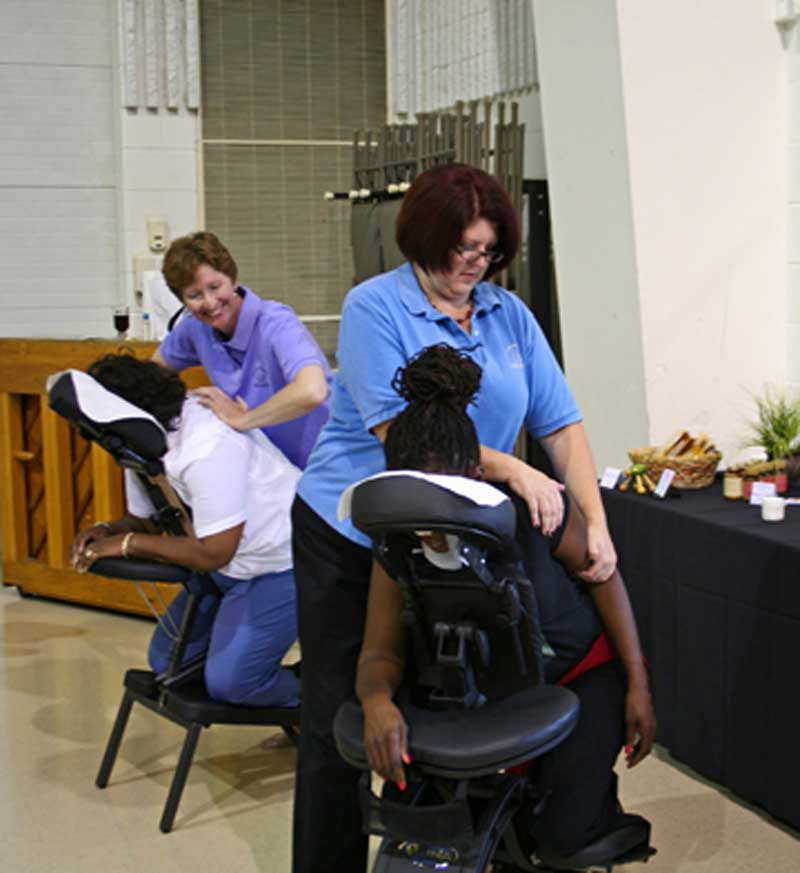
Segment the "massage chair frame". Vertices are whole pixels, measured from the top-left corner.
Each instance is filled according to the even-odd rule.
[[[167,669],[161,674],[134,668],[126,671],[123,682],[124,691],[96,779],[97,788],[107,787],[134,701],[183,728],[186,733],[159,825],[161,832],[170,832],[202,730],[214,724],[277,725],[296,745],[300,720],[300,708],[252,707],[218,702],[209,697],[202,676],[205,654],[182,663],[201,597],[218,593],[208,574],[199,574],[178,565],[132,558],[107,558],[96,561],[89,570],[97,575],[131,581],[167,635],[174,640]],[[83,372],[68,369],[49,378],[47,388],[50,407],[76,427],[82,437],[105,448],[122,468],[131,470],[146,490],[156,510],[149,519],[158,530],[172,536],[191,535],[193,531],[187,511],[167,479],[161,459],[167,450],[166,434],[160,424],[148,414],[109,391]],[[187,593],[187,602],[179,627],[172,626],[157,585],[153,587],[164,613],[159,615],[141,586],[143,582],[181,584]],[[91,414],[81,406],[80,387],[89,388],[105,409],[100,413],[93,400]],[[187,583],[195,575],[200,581],[201,591],[193,591]]]
[[[363,712],[355,700],[342,705],[333,724],[338,748],[345,761],[362,770],[360,792],[365,832],[383,837],[373,873],[410,873],[428,867],[459,873],[483,873],[492,862],[495,870],[533,871],[598,867],[611,871],[613,864],[646,859],[655,851],[646,844],[634,852],[605,837],[568,859],[546,859],[551,868],[532,855],[525,829],[514,827],[514,816],[524,807],[534,815],[545,801],[533,780],[509,768],[542,755],[563,741],[577,724],[579,699],[567,688],[544,684],[541,632],[533,587],[514,561],[515,508],[508,499],[496,506],[482,506],[414,474],[399,474],[366,480],[353,490],[351,515],[355,526],[372,537],[374,556],[400,585],[404,604],[403,618],[417,670],[415,688],[403,687],[396,698],[409,727],[408,789],[401,793],[394,783],[385,782],[381,798],[373,794],[363,736]],[[418,532],[454,533],[459,539],[462,571],[437,571],[423,558]],[[424,695],[424,703],[410,701],[414,693]]]

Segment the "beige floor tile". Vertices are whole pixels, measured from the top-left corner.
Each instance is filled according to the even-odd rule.
[[[284,873],[289,870],[294,749],[265,747],[264,742],[276,734],[272,729],[218,726],[203,732],[172,834],[160,834],[158,824],[183,735],[181,729],[135,706],[108,788],[100,792],[93,782],[122,691],[121,680],[126,668],[142,664],[153,623],[139,619],[37,599],[21,599],[12,588],[0,589],[0,726],[0,873]],[[667,761],[654,756],[620,777],[625,805],[650,817],[659,854],[645,867],[630,867],[651,873],[800,873],[800,845],[798,837]]]

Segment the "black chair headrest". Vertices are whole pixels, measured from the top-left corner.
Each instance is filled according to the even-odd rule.
[[[50,375],[47,381],[48,404],[54,411],[76,426],[84,437],[98,442],[113,454],[116,447],[133,451],[145,461],[158,461],[167,450],[166,432],[155,418],[123,398],[108,390],[88,374],[73,368]]]
[[[339,513],[342,518],[350,514],[357,529],[374,538],[390,532],[434,529],[449,532],[457,532],[469,529],[496,539],[504,548],[513,543],[515,528],[515,509],[507,496],[489,484],[459,476],[420,473],[416,471],[393,471],[363,480],[346,491],[340,503]]]

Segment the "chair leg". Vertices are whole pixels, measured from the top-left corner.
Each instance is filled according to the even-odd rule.
[[[112,730],[109,738],[95,783],[98,788],[102,789],[106,787],[116,758],[134,701],[132,697],[126,689],[123,695]]]
[[[192,723],[187,732],[171,785],[160,823],[160,830],[164,833],[169,833],[171,830],[199,738],[203,726],[198,723]]]
[[[281,726],[282,731],[292,744],[292,745],[296,747],[299,741],[299,732],[297,728],[293,726]]]

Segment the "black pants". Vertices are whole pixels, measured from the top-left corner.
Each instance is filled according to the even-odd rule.
[[[621,811],[617,798],[617,779],[613,767],[624,742],[624,709],[627,677],[620,661],[612,661],[585,672],[568,686],[580,699],[580,713],[576,727],[567,739],[536,762],[534,768],[538,783],[548,794],[542,812],[533,819],[531,829],[536,842],[564,854],[571,854],[614,828]]]
[[[292,510],[294,566],[297,591],[298,627],[302,658],[301,718],[294,812],[293,873],[360,873],[366,869],[367,838],[363,833],[357,790],[359,772],[345,763],[336,750],[331,727],[339,705],[354,695],[355,671],[363,637],[372,558],[370,549],[359,546],[339,534],[296,497]]]

